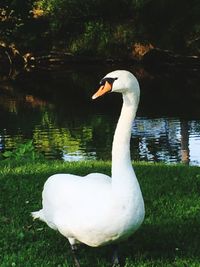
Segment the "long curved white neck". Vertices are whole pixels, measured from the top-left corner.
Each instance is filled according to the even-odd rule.
[[[133,93],[125,93],[127,94],[123,94],[123,104],[120,116],[117,125],[114,136],[112,150],[112,176],[119,173],[119,171],[127,171],[127,169],[132,168],[130,153],[130,144],[131,132],[132,124],[136,114],[137,107],[137,103],[135,103],[135,99]]]
[[[123,104],[119,120],[115,131],[112,150],[112,182],[113,186],[118,186],[120,191],[120,185],[125,185],[130,186],[136,178],[132,166],[130,152],[130,146],[131,130],[133,121],[136,115],[137,108],[138,104],[138,100],[134,96],[134,92],[128,92],[123,94]]]

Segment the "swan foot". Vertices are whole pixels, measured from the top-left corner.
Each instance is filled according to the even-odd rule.
[[[121,265],[118,254],[118,246],[114,246],[114,250],[112,258],[112,267],[121,267]]]
[[[78,261],[77,250],[78,250],[76,245],[71,245],[71,250],[74,261],[74,263],[75,267],[81,267],[80,264],[79,259]]]

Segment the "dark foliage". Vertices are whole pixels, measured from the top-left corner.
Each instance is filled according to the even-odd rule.
[[[26,1],[20,0],[2,0],[0,6],[0,29],[1,41],[12,42],[17,43],[23,50],[42,51],[54,48],[61,48],[65,51],[77,54],[104,56],[121,56],[130,53],[132,45],[136,42],[147,43],[151,43],[156,47],[163,49],[168,49],[181,53],[200,54],[200,2],[197,0],[186,1],[160,0],[113,0],[109,1],[103,0],[30,0]]]

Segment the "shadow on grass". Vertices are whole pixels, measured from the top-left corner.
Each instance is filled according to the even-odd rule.
[[[153,265],[156,262],[161,262],[163,267],[166,262],[172,264],[178,257],[182,262],[186,259],[193,259],[200,260],[200,253],[199,249],[200,245],[199,231],[200,227],[200,222],[195,219],[196,218],[169,224],[157,225],[148,225],[144,224],[139,231],[128,240],[119,245],[119,252],[122,262],[130,262],[125,266],[140,266],[141,261],[144,262],[152,262],[152,264],[147,266],[160,266],[158,265]],[[54,262],[56,257],[59,262],[67,262],[67,266],[73,266],[73,262],[68,241],[59,234],[49,229],[38,221],[32,234],[33,242],[27,240],[31,246],[34,246],[36,255],[46,262],[50,260]],[[80,261],[84,267],[97,266],[111,266],[112,251],[113,249],[111,245],[99,248],[91,248],[81,244],[79,250]],[[36,229],[41,229],[41,227],[45,229],[40,232]]]

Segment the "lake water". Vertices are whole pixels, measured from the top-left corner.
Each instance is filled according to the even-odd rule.
[[[14,148],[20,143],[32,139],[37,150],[41,152],[49,159],[62,159],[66,161],[72,161],[94,159],[111,159],[112,138],[121,107],[121,96],[117,94],[110,94],[94,101],[90,100],[92,95],[98,87],[99,80],[108,72],[123,67],[107,65],[101,67],[80,65],[67,67],[61,70],[33,70],[16,75],[15,79],[9,81],[1,76],[0,87],[0,153]],[[140,67],[124,67],[133,72],[139,80],[141,88],[141,99],[137,117],[132,128],[131,153],[134,160],[152,161],[156,162],[161,161],[171,163],[182,162],[200,166],[200,74],[194,71],[176,70],[148,71]]]

